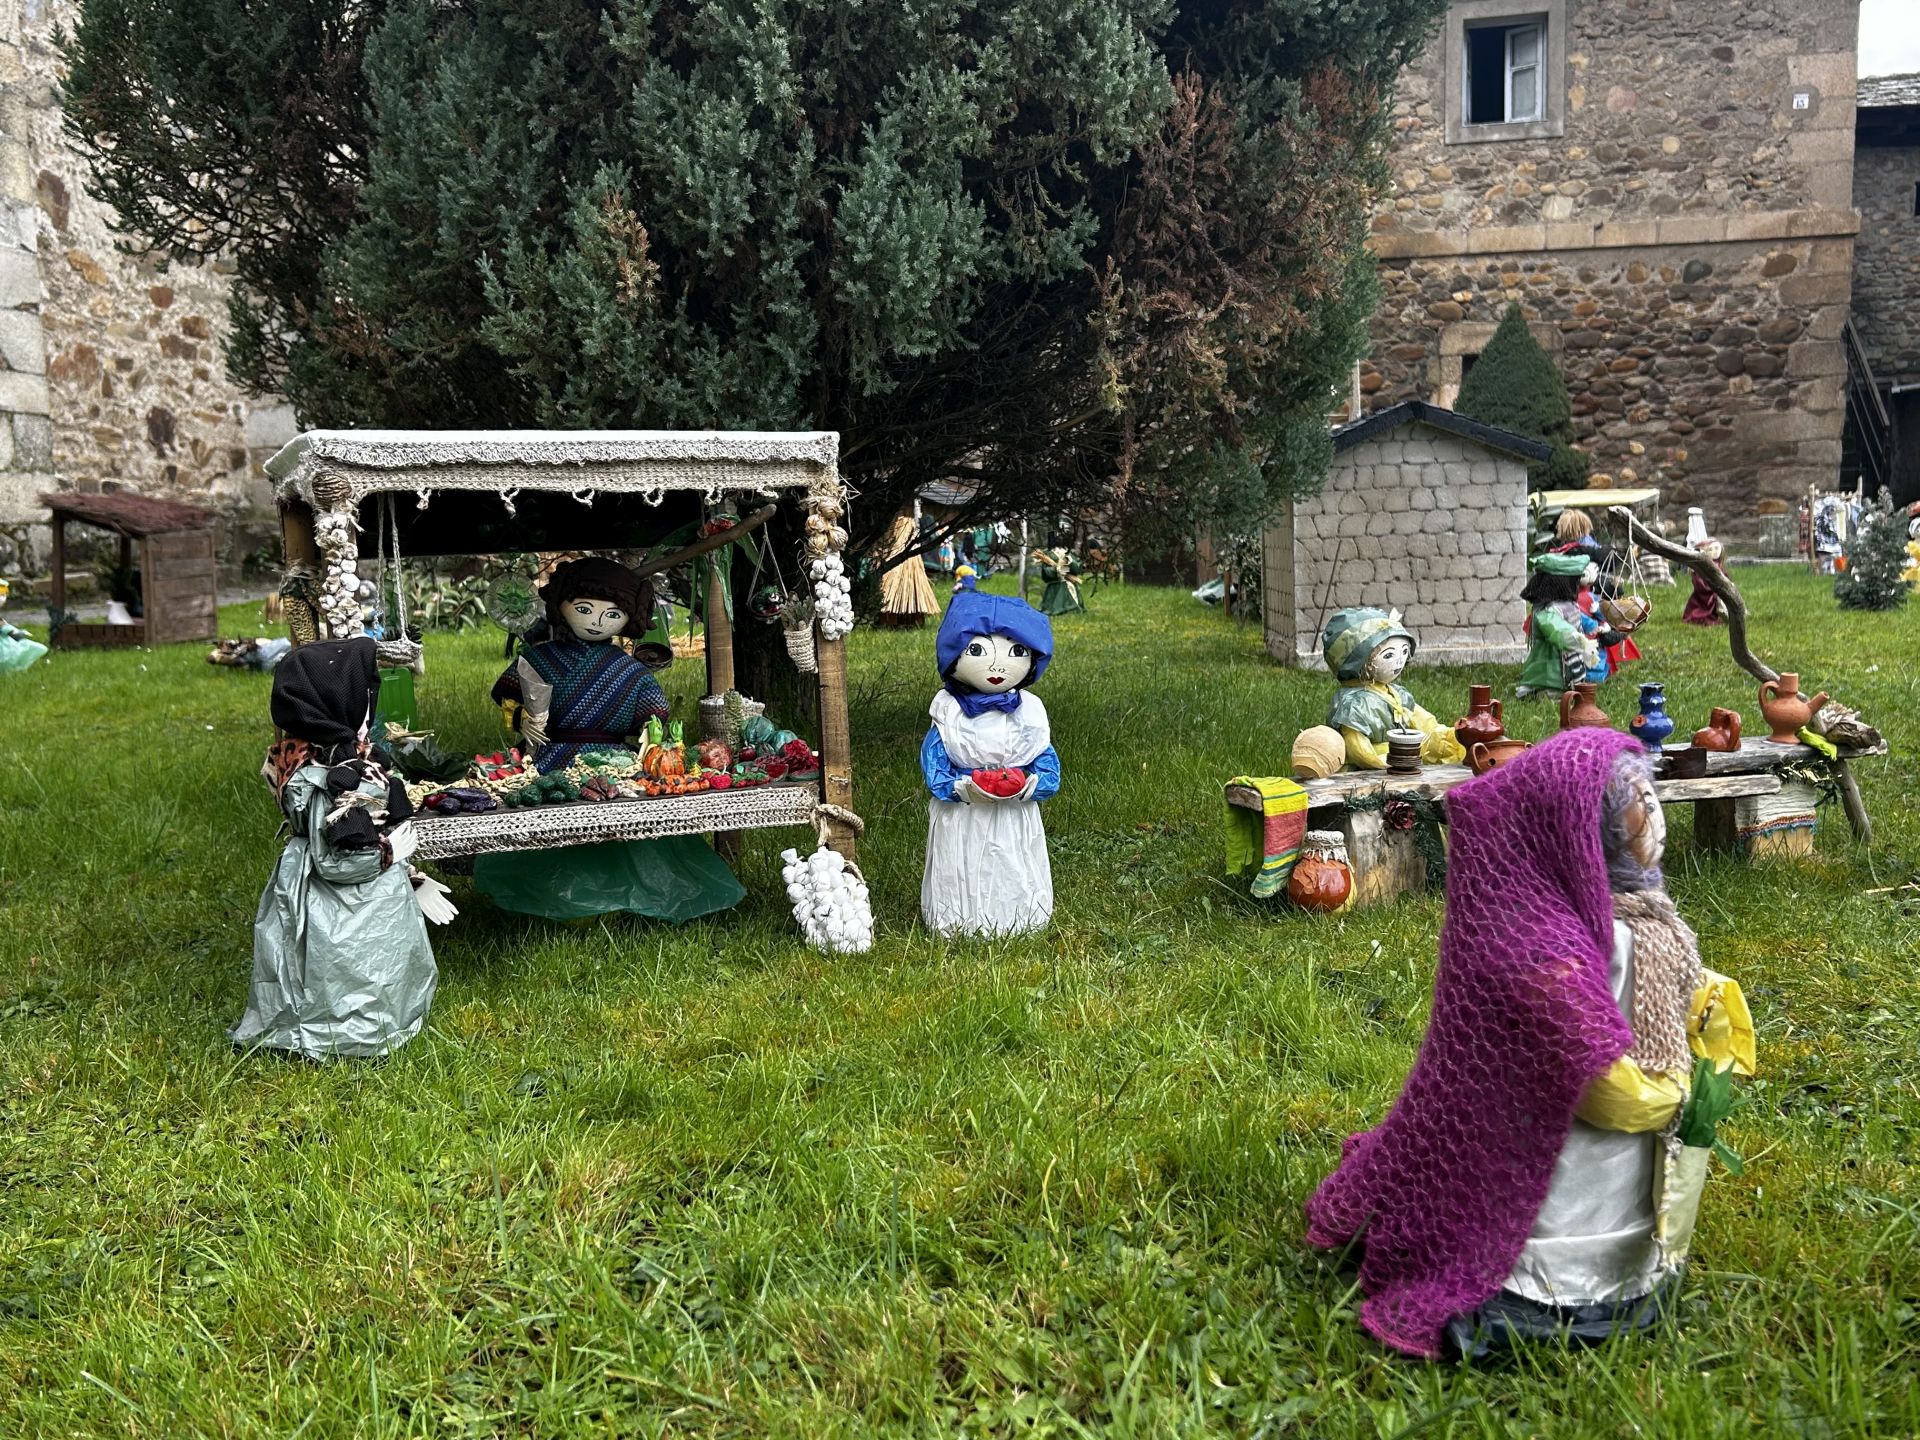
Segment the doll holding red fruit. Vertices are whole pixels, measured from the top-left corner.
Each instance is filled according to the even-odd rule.
[[[1060,769],[1044,704],[1025,688],[1044,674],[1053,650],[1048,618],[1020,599],[980,593],[967,585],[951,601],[936,640],[936,654],[943,685],[930,706],[931,723],[920,757],[930,798],[928,839],[921,905],[924,922],[938,934],[1013,935],[1044,929],[1052,916],[1053,892],[1047,846],[1038,805],[1060,789]]]

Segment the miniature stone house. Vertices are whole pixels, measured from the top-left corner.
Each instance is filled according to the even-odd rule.
[[[1335,457],[1320,493],[1288,503],[1264,534],[1263,598],[1268,650],[1282,663],[1321,668],[1320,633],[1323,617],[1344,606],[1375,605],[1397,608],[1419,641],[1415,664],[1519,663],[1527,648],[1519,632],[1527,559],[1527,465],[1551,454],[1546,444],[1420,401],[1406,401],[1334,431]]]

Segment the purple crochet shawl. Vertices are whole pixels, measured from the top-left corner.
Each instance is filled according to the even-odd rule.
[[[1435,1357],[1448,1319],[1472,1311],[1500,1289],[1532,1228],[1585,1087],[1628,1050],[1633,1038],[1609,987],[1613,910],[1601,842],[1602,797],[1616,756],[1637,743],[1623,732],[1590,728],[1564,732],[1449,793],[1446,803],[1451,835],[1445,910],[1430,1025],[1404,1089],[1378,1128],[1348,1137],[1339,1166],[1307,1203],[1308,1243],[1331,1250],[1362,1240],[1360,1323],[1380,1341],[1412,1355]]]

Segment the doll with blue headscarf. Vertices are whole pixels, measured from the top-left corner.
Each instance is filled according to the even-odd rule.
[[[1047,847],[1038,805],[1059,790],[1060,771],[1044,704],[1024,688],[1044,674],[1053,650],[1050,620],[1021,599],[979,593],[966,581],[949,604],[935,643],[942,688],[930,704],[931,723],[920,758],[931,801],[921,904],[924,923],[940,935],[1013,935],[1043,929],[1052,917],[1053,891]]]

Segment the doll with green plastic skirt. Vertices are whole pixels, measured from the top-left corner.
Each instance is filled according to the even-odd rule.
[[[647,660],[656,657],[643,645],[631,656],[614,639],[643,633],[653,623],[652,587],[640,576],[611,560],[589,556],[558,567],[542,593],[553,638],[526,647],[493,687],[492,699],[504,709],[541,775],[564,768],[588,749],[628,745],[652,719],[666,717],[669,703]],[[621,911],[678,923],[729,908],[744,897],[744,889],[718,854],[697,835],[482,855],[474,863],[474,886],[504,909],[565,921]]]
[[[1523,698],[1536,693],[1558,694],[1577,682],[1602,683],[1612,674],[1607,650],[1625,638],[1582,609],[1577,601],[1591,560],[1579,552],[1571,554],[1549,553],[1536,556],[1531,563],[1531,574],[1520,596],[1530,609],[1527,625],[1529,649],[1515,692]]]
[[[1354,607],[1339,610],[1329,619],[1322,636],[1323,658],[1341,685],[1329,707],[1326,724],[1341,733],[1348,767],[1379,770],[1387,768],[1388,732],[1394,729],[1417,730],[1422,736],[1422,760],[1435,764],[1460,763],[1466,755],[1454,732],[1416,702],[1399,680],[1417,645],[1414,637],[1402,624],[1399,612],[1370,607]]]

